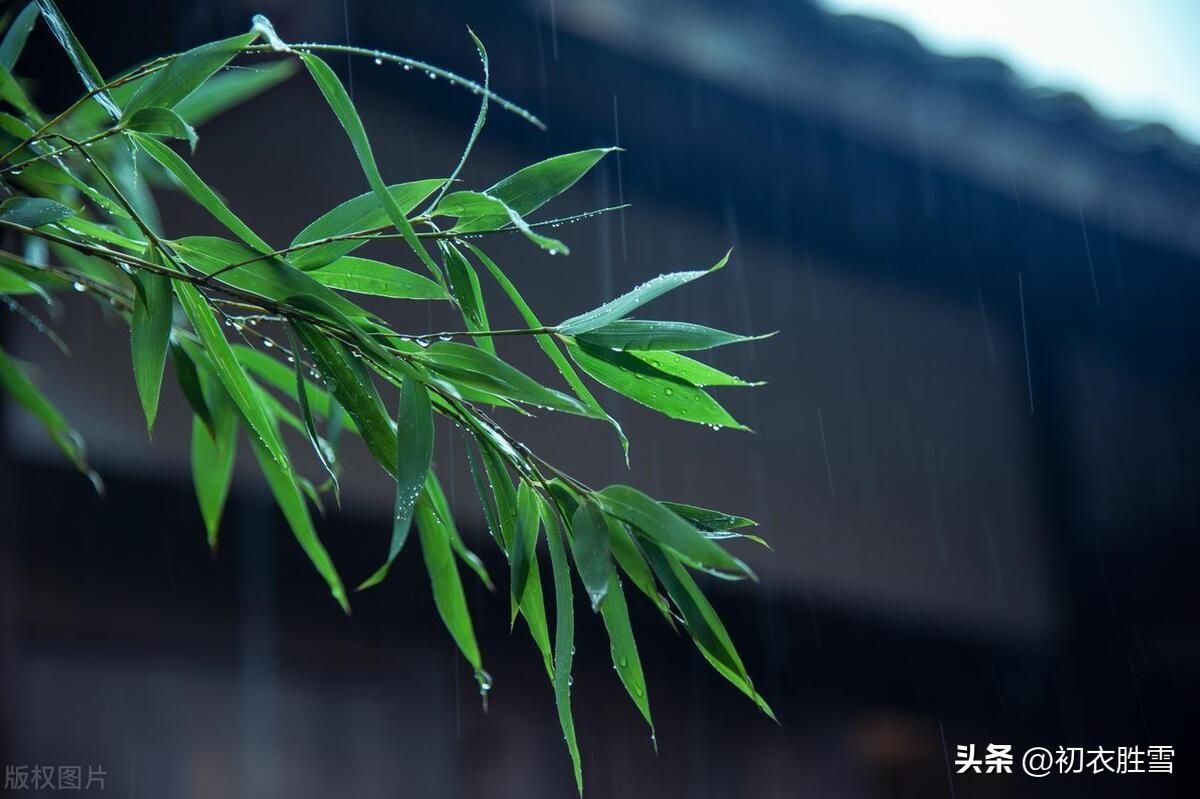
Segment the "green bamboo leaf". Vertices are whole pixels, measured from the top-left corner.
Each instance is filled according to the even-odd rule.
[[[540,527],[540,507],[535,493],[528,483],[522,480],[517,493],[517,520],[511,549],[510,566],[511,577],[510,584],[512,607],[510,624],[515,621],[519,606],[523,599],[532,564],[536,559],[536,550]]]
[[[219,526],[229,492],[236,455],[237,437],[237,418],[229,397],[214,377],[207,376],[205,371],[206,376],[200,380],[204,398],[204,407],[209,410],[211,421],[207,424],[196,414],[193,419],[191,446],[191,462],[194,488],[206,530],[207,539],[210,549],[215,552],[218,545]]]
[[[667,547],[694,567],[704,569],[718,575],[731,577],[754,576],[749,567],[704,536],[694,527],[678,515],[638,490],[627,486],[612,485],[597,493],[595,498],[605,512],[631,525],[646,537]]]
[[[618,149],[609,147],[593,149],[556,156],[525,167],[482,192],[498,200],[521,217],[525,217],[573,185],[605,155]],[[474,230],[489,230],[509,222],[508,213],[497,210],[492,216],[479,218],[468,228],[459,228],[463,232]]]
[[[724,267],[731,253],[727,252],[715,265],[706,270],[701,270],[671,273],[660,275],[642,284],[597,308],[564,321],[557,326],[559,332],[566,335],[577,335],[601,328],[614,322],[654,299],[670,291]]]
[[[378,198],[388,218],[431,273],[440,279],[439,269],[419,240],[404,212],[390,193],[381,176],[360,118],[348,94],[333,70],[320,58],[310,53],[301,52],[300,56],[326,100],[346,132],[370,186]]]
[[[633,353],[601,349],[577,343],[567,343],[567,349],[577,364],[594,379],[611,389],[671,418],[717,427],[746,428],[739,423],[720,405],[700,388],[657,369]]]
[[[582,796],[582,771],[571,706],[571,675],[574,653],[574,620],[573,597],[570,574],[562,539],[563,535],[555,510],[543,498],[542,513],[550,554],[555,593],[556,617],[554,655],[554,686],[557,709],[571,759],[578,791]]]
[[[422,495],[415,508],[417,526],[423,555],[430,578],[436,606],[444,624],[463,655],[474,670],[484,694],[490,686],[490,679],[483,670],[481,658],[449,536],[445,526],[434,510],[428,498]]]
[[[648,701],[648,691],[620,579],[616,571],[610,568],[607,572],[606,598],[600,609],[610,642],[611,657],[617,673],[629,696],[650,727],[652,740],[657,751],[657,744]]]
[[[197,89],[177,103],[173,108],[191,125],[198,126],[229,109],[277,85],[295,73],[298,65],[293,60],[285,59],[255,68],[239,69],[217,73],[200,85]]]
[[[488,54],[482,42],[468,26],[468,33],[475,45],[481,61],[483,76],[483,82],[480,108],[459,160],[446,183],[440,188],[439,192],[431,206],[435,206],[448,187],[454,183],[468,159],[475,143],[485,123],[491,94],[490,87],[490,72]]]
[[[158,135],[188,141],[190,150],[194,152],[198,138],[194,128],[190,125],[177,113],[171,109],[159,106],[151,106],[142,108],[131,114],[125,123],[128,129],[147,134]]]
[[[204,44],[177,55],[166,66],[143,81],[136,93],[126,104],[124,118],[129,123],[141,111],[155,106],[171,109],[195,91],[242,50],[259,36],[255,31],[225,39]]]
[[[36,22],[39,15],[39,10],[36,2],[29,2],[12,22],[0,43],[0,65],[3,69],[11,71],[18,59],[24,47],[26,41]]]
[[[367,295],[403,299],[434,300],[449,300],[445,291],[434,281],[406,269],[366,258],[342,256],[325,265],[310,270],[304,273],[324,286]]]
[[[700,350],[736,343],[758,340],[770,336],[745,336],[686,322],[619,319],[606,325],[578,335],[577,340],[593,346],[617,350],[656,350],[677,351]]]
[[[419,357],[432,369],[448,378],[515,401],[568,413],[596,418],[595,412],[574,398],[543,386],[505,362],[478,348],[452,342],[440,342],[432,345]]]
[[[747,527],[757,526],[757,522],[747,518],[682,503],[662,501],[662,505],[691,523],[702,531],[721,532]]]
[[[43,16],[49,28],[68,56],[87,89],[96,92],[95,98],[105,109],[115,121],[121,119],[121,111],[106,92],[98,91],[106,82],[72,31],[53,0],[37,0]]]
[[[468,332],[489,331],[489,324],[479,279],[474,269],[458,249],[452,243],[441,243],[440,247],[444,256],[444,265],[451,295],[459,308]],[[491,337],[482,336],[473,338],[477,346],[494,356],[496,352],[495,345]]]
[[[444,492],[435,472],[431,468],[427,473],[424,491],[438,517],[446,527],[452,547],[460,560],[472,570],[489,591],[494,591],[494,585],[481,559],[467,547],[458,530]]]
[[[128,135],[149,155],[170,173],[177,181],[186,194],[241,240],[260,253],[270,253],[273,249],[229,209],[213,189],[207,185],[183,159],[168,147],[150,136],[132,131]]]
[[[76,214],[74,210],[67,206],[49,199],[24,197],[10,197],[0,204],[0,220],[30,228],[54,223]]]
[[[38,420],[60,449],[81,473],[87,476],[98,493],[103,493],[103,484],[98,474],[88,466],[83,439],[70,425],[54,405],[46,398],[9,355],[0,348],[0,386],[22,407]]]
[[[188,349],[189,344],[195,349],[197,358],[203,355],[203,351],[186,339],[182,338],[170,340],[170,349],[175,375],[181,391],[193,412],[194,416],[201,421],[212,437],[216,435],[213,415],[205,396],[203,384],[196,361]]]
[[[377,229],[389,223],[389,216],[375,191],[369,191],[340,204],[314,221],[298,233],[289,245],[293,248],[334,237]],[[366,243],[366,238],[338,240],[300,249],[288,255],[290,262],[298,268],[307,270],[327,265]],[[387,193],[403,214],[409,213],[447,182],[443,179],[428,179],[413,182],[394,184],[386,187]]]
[[[27,95],[20,83],[10,72],[9,68],[0,66],[0,100],[7,102],[31,120],[40,123],[42,117]],[[4,152],[9,152],[22,138],[13,140],[11,144],[4,144]]]
[[[308,323],[296,321],[295,328],[302,342],[311,354],[318,368],[332,388],[336,399],[353,419],[370,452],[387,472],[394,475],[397,441],[396,432],[370,375],[360,358],[351,357],[339,342],[330,338],[320,329]]]
[[[706,659],[724,677],[747,696],[774,721],[775,715],[765,700],[756,690],[722,622],[695,582],[676,558],[652,542],[646,542],[645,553],[658,578],[663,584],[682,615],[689,634]]]
[[[315,422],[307,389],[308,382],[304,376],[304,365],[302,355],[305,351],[299,341],[293,325],[287,325],[286,328],[291,349],[293,353],[294,379],[297,401],[304,424],[304,431],[319,462],[326,472],[333,488],[336,502],[340,505],[340,486],[335,465],[336,457],[332,449],[320,435]]]
[[[282,461],[276,458],[261,442],[257,436],[250,436],[252,447],[261,470],[273,495],[296,539],[318,572],[325,580],[333,596],[346,613],[351,611],[343,584],[324,546],[321,542],[314,527],[304,496],[298,486],[293,472],[285,455]]]
[[[431,404],[426,387],[413,375],[406,378],[401,386],[396,430],[395,474],[397,483],[394,505],[392,536],[386,561],[378,570],[359,586],[358,591],[376,585],[384,579],[407,539],[418,497],[425,486],[431,462],[434,433]]]
[[[609,539],[610,552],[617,563],[634,584],[654,605],[673,628],[674,620],[667,600],[659,591],[651,568],[625,524],[611,517],[606,516]]]
[[[131,321],[131,350],[134,377],[146,421],[148,434],[152,432],[157,411],[171,328],[173,308],[171,282],[168,277],[141,270],[132,276],[139,289],[135,293]]]
[[[279,469],[287,475],[291,475],[291,466],[277,430],[268,417],[258,392],[239,363],[205,299],[192,284],[182,281],[174,281],[175,292],[196,333],[207,352],[214,370],[253,433],[252,439],[263,445]]]
[[[287,396],[298,405],[299,399],[294,378],[293,369],[267,354],[244,345],[232,345],[236,358],[254,376]],[[332,418],[335,413],[342,410],[340,405],[332,399],[329,392],[306,380],[305,384],[310,405],[314,413],[320,418]],[[349,432],[355,435],[360,435],[357,426],[352,420],[345,420],[339,423]]]
[[[569,254],[569,248],[559,240],[537,233],[525,221],[521,215],[498,198],[482,193],[470,191],[460,191],[445,195],[433,215],[455,217],[459,219],[451,231],[456,233],[481,232],[499,229],[505,225],[510,225],[536,244],[552,254]]]
[[[539,346],[551,361],[576,395],[596,416],[606,419],[614,428],[622,445],[627,464],[629,447],[628,441],[618,422],[606,413],[575,371],[566,357],[562,355],[554,338],[545,334],[537,334],[535,339]],[[526,325],[532,329],[539,329],[544,326],[513,284],[493,260],[477,247],[467,242],[466,245],[485,267],[509,298],[520,314]]]
[[[210,236],[188,236],[172,242],[181,258],[190,266],[202,274],[215,275],[214,280],[278,302],[296,296],[307,296],[316,298],[348,316],[364,316],[366,311],[320,282],[311,275],[301,271],[279,258],[269,258],[241,243]],[[235,268],[228,268],[234,264],[244,264]],[[251,259],[258,259],[248,263],[242,263]]]
[[[574,513],[571,526],[573,534],[571,542],[577,570],[591,601],[593,612],[601,609],[607,593],[612,566],[609,554],[608,531],[603,512],[590,500],[585,497],[578,505]]]
[[[661,351],[648,351],[644,352],[630,352],[628,355],[647,364],[651,368],[661,373],[683,381],[697,387],[721,386],[740,387],[752,387],[765,385],[761,382],[749,382],[678,353]]]

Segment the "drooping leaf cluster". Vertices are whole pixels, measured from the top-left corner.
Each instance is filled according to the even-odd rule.
[[[568,247],[544,231],[574,218],[532,221],[543,206],[581,179],[611,148],[569,153],[535,163],[480,191],[461,189],[456,179],[493,105],[541,125],[535,117],[490,90],[486,49],[472,34],[484,71],[478,84],[407,57],[337,45],[288,45],[261,16],[249,32],[152,60],[111,79],[100,73],[52,0],[38,0],[5,20],[0,47],[0,293],[7,307],[59,342],[37,311],[64,290],[82,291],[115,310],[130,325],[131,369],[149,432],[154,427],[167,359],[193,416],[192,461],[195,489],[210,544],[215,550],[239,441],[247,443],[292,533],[336,600],[348,611],[349,593],[314,526],[313,511],[329,493],[338,498],[342,445],[355,436],[397,485],[389,540],[377,570],[357,584],[360,591],[384,581],[415,528],[439,615],[486,693],[491,685],[472,626],[460,566],[493,588],[491,577],[459,533],[432,462],[435,413],[452,420],[467,442],[471,471],[492,537],[508,561],[512,622],[523,618],[551,681],[577,782],[583,786],[570,702],[574,628],[573,582],[577,579],[609,634],[614,667],[639,712],[652,725],[647,691],[627,607],[626,585],[644,595],[671,625],[685,631],[716,670],[770,714],[718,616],[691,575],[698,570],[737,580],[752,572],[720,544],[754,523],[725,513],[654,499],[624,484],[593,490],[529,451],[496,420],[500,414],[567,413],[607,423],[628,454],[628,442],[579,374],[674,419],[717,427],[742,427],[705,389],[752,385],[683,354],[753,338],[685,322],[634,318],[645,303],[722,267],[660,275],[595,308],[550,326],[536,316],[512,280],[480,246],[488,234],[518,235],[551,254],[568,254]],[[198,125],[298,72],[312,79],[347,137],[368,189],[308,223],[284,246],[271,245],[241,220],[177,149],[195,149]],[[439,75],[478,94],[482,102],[462,157],[447,178],[387,183],[354,104],[322,53],[345,52]],[[49,117],[32,101],[16,66],[26,39],[41,18],[84,84],[80,99]],[[82,440],[15,359],[0,349],[0,388],[39,420],[70,460],[101,486],[86,458]],[[362,296],[451,304],[463,317],[461,332],[401,331],[357,303]],[[223,236],[165,237],[152,192],[181,191],[225,229]],[[531,336],[564,380],[561,389],[544,385],[501,359],[496,343]],[[483,286],[493,281],[528,327],[500,331],[490,327]],[[391,238],[401,241],[411,268],[354,255],[367,242]],[[321,473],[302,475],[285,442],[284,429],[313,448]],[[545,610],[548,592],[555,598],[553,627]],[[550,589],[544,585],[542,551],[548,553]],[[254,68],[230,68],[240,58]]]

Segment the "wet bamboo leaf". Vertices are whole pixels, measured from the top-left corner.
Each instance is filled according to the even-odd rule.
[[[648,691],[620,579],[616,571],[610,568],[607,573],[606,598],[600,609],[610,642],[610,649],[613,663],[618,675],[628,694],[651,729],[651,740],[657,745],[648,700]]]
[[[647,558],[681,614],[690,636],[710,664],[723,676],[753,701],[762,711],[775,721],[774,712],[755,688],[722,622],[695,582],[678,560],[652,542],[647,542],[645,550]]]
[[[536,560],[536,550],[540,527],[540,508],[535,492],[526,481],[521,481],[517,494],[517,512],[515,532],[512,543],[510,562],[512,610],[510,624],[515,620],[518,611],[518,607],[523,600],[532,562]]]
[[[80,471],[89,478],[98,493],[103,493],[103,485],[97,473],[88,466],[83,439],[67,422],[60,412],[41,392],[7,353],[0,348],[0,386],[20,406],[37,418],[59,448],[76,467]]]
[[[365,315],[367,312],[309,275],[278,258],[268,258],[243,244],[218,237],[204,236],[190,236],[173,241],[180,256],[187,264],[203,274],[216,276],[213,280],[276,301],[282,301],[294,296],[305,295],[316,298],[350,316]],[[228,268],[235,264],[244,264],[233,268]]]
[[[646,352],[630,352],[628,355],[647,364],[650,368],[698,387],[720,386],[741,387],[763,386],[763,382],[749,382],[678,353],[661,351],[648,351]]]
[[[390,474],[394,474],[396,463],[396,432],[368,371],[359,358],[351,357],[341,344],[325,335],[321,330],[305,322],[295,322],[295,328],[302,342],[311,354],[318,368],[332,388],[335,397],[354,421],[373,457]]]
[[[375,191],[369,191],[340,204],[308,225],[295,236],[290,246],[295,247],[349,234],[377,229],[389,224],[389,216]],[[288,260],[298,268],[307,270],[327,265],[366,243],[366,238],[336,240],[298,250],[288,255]],[[387,193],[403,214],[409,213],[445,183],[445,179],[430,179],[386,186]]]
[[[662,501],[662,505],[691,523],[699,529],[706,531],[728,531],[746,527],[757,526],[756,522],[747,518],[682,503]]]
[[[578,335],[579,341],[593,346],[617,350],[657,350],[678,351],[701,350],[736,343],[758,340],[765,336],[744,336],[686,322],[619,319],[606,325]]]
[[[456,217],[458,220],[453,228],[453,232],[475,232],[493,230],[509,224],[536,244],[552,254],[569,254],[569,250],[561,241],[538,233],[531,228],[521,215],[498,198],[482,193],[470,191],[459,191],[444,196],[434,215]]]
[[[258,393],[238,361],[205,299],[192,284],[182,281],[174,281],[175,292],[196,333],[207,352],[214,370],[253,433],[252,439],[263,446],[278,468],[290,479],[291,466],[277,430],[268,417]]]
[[[465,658],[475,671],[482,687],[488,679],[482,669],[482,661],[450,541],[446,528],[426,497],[422,496],[416,505],[416,519],[422,552],[431,582],[436,606],[444,624]]]
[[[198,138],[195,130],[174,111],[168,108],[157,106],[143,107],[130,115],[126,122],[128,129],[142,133],[162,136],[187,141],[190,149],[194,151]]]
[[[88,89],[96,92],[95,99],[101,104],[114,120],[120,120],[121,111],[106,92],[98,91],[105,81],[60,12],[53,0],[37,0],[43,16],[52,33],[62,46],[83,82]]]
[[[258,36],[252,32],[205,44],[179,54],[166,66],[143,81],[136,93],[126,104],[124,118],[131,123],[138,113],[152,107],[173,108],[181,101],[195,91]]]
[[[521,217],[525,217],[573,185],[605,155],[617,148],[597,148],[589,150],[555,156],[524,168],[495,184],[483,193],[499,200]],[[464,232],[493,229],[509,222],[508,214],[497,212],[492,216],[477,219],[470,228],[459,228]]]
[[[131,356],[135,381],[145,418],[148,432],[152,431],[157,411],[171,328],[173,305],[170,278],[143,270],[133,276],[140,290],[135,293],[131,321]]]
[[[458,530],[444,492],[436,473],[431,468],[427,473],[424,491],[438,517],[446,527],[452,547],[460,560],[472,570],[489,591],[494,591],[494,585],[481,559],[467,547]]]
[[[50,199],[22,197],[11,197],[0,204],[0,220],[31,228],[54,223],[74,215],[75,211],[67,206]]]
[[[554,686],[557,709],[574,770],[577,789],[582,796],[582,769],[574,726],[570,695],[571,691],[574,650],[574,620],[573,597],[570,574],[563,542],[563,534],[556,513],[547,502],[542,501],[542,510],[551,562],[555,593],[556,616],[554,654]]]
[[[606,515],[606,524],[608,529],[610,552],[620,568],[659,611],[673,628],[675,621],[666,598],[660,593],[651,568],[626,525],[618,520]]]
[[[694,527],[678,515],[638,490],[627,486],[612,485],[595,494],[597,501],[605,512],[631,525],[648,538],[668,548],[691,565],[725,577],[754,576],[748,567],[717,544],[706,538]]]
[[[191,462],[194,487],[203,520],[210,549],[215,552],[218,546],[219,528],[230,487],[236,455],[237,435],[237,421],[235,412],[226,392],[214,378],[201,379],[205,409],[211,408],[211,421],[207,426],[197,414],[193,419],[191,447]]]
[[[208,186],[183,159],[167,146],[151,137],[137,132],[130,132],[129,136],[149,155],[177,180],[184,192],[241,240],[260,253],[272,253],[272,248],[229,209],[213,189]]]
[[[300,56],[326,100],[346,132],[368,182],[391,222],[433,275],[440,278],[438,268],[418,238],[404,212],[390,193],[381,176],[360,118],[348,94],[333,70],[321,59],[309,53],[301,53]]]
[[[679,272],[660,275],[642,284],[597,308],[566,320],[559,324],[557,328],[560,333],[568,335],[577,335],[601,328],[618,320],[654,299],[672,290],[720,269],[726,265],[729,257],[728,251],[715,265],[706,270]]]
[[[286,395],[295,403],[299,402],[292,368],[267,354],[243,345],[233,345],[233,349],[239,362],[257,378]],[[335,409],[342,410],[337,402],[333,400],[329,392],[306,380],[307,393],[312,410],[318,417],[327,418],[331,417]],[[340,422],[348,432],[358,435],[359,431],[352,419]]]
[[[572,519],[572,549],[578,573],[588,593],[593,611],[601,609],[607,593],[612,566],[609,554],[608,532],[604,515],[592,501],[585,498],[579,503]]]
[[[744,429],[726,410],[700,388],[659,370],[632,353],[600,349],[577,343],[568,343],[567,348],[575,362],[594,379],[611,389],[671,418],[717,427]]]
[[[307,504],[290,467],[281,464],[290,463],[285,456],[282,461],[275,458],[256,436],[251,436],[250,440],[257,460],[272,493],[296,539],[320,575],[324,578],[333,596],[347,614],[351,609],[341,580],[313,525]]]
[[[448,279],[450,291],[461,312],[468,331],[474,332],[490,330],[479,279],[474,269],[453,244],[443,244],[441,248],[445,258],[445,269]],[[474,338],[477,345],[494,356],[496,351],[492,337],[484,336]]]
[[[425,485],[430,468],[434,433],[430,400],[427,389],[412,375],[403,381],[400,393],[396,432],[395,472],[397,487],[394,503],[392,536],[386,561],[376,572],[359,586],[360,590],[376,585],[384,579],[407,539],[417,500]]]
[[[449,299],[443,289],[432,280],[403,268],[373,260],[351,256],[343,256],[323,266],[304,272],[323,286],[367,295],[402,299],[441,300]]]
[[[170,342],[170,349],[175,375],[181,391],[194,415],[208,431],[210,436],[216,435],[213,415],[205,395],[201,377],[196,362],[184,344],[187,340],[182,338]],[[198,355],[203,353],[199,348],[195,347]]]
[[[3,38],[0,42],[0,67],[11,71],[22,51],[29,34],[35,25],[39,14],[39,10],[36,2],[29,2],[16,17],[10,25]]]
[[[304,426],[304,430],[319,462],[326,472],[334,491],[336,501],[340,504],[340,487],[335,463],[336,457],[332,450],[319,434],[313,414],[307,388],[307,382],[304,376],[304,366],[301,354],[305,352],[297,337],[293,327],[289,325],[286,329],[291,349],[295,354],[293,358],[295,391]]]
[[[543,386],[508,364],[478,348],[452,342],[438,342],[429,347],[421,358],[433,370],[447,377],[512,400],[536,406],[595,418],[595,412],[574,398]]]
[[[618,422],[606,413],[575,371],[568,360],[560,351],[554,338],[546,334],[537,334],[535,339],[539,346],[555,366],[578,398],[592,411],[595,416],[604,418],[613,426],[621,442],[627,463],[629,446],[628,441]],[[526,325],[532,329],[539,329],[544,326],[513,284],[491,258],[478,248],[468,242],[466,246],[475,255],[501,287],[520,314]]]

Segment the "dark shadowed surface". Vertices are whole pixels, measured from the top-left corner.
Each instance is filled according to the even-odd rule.
[[[625,481],[662,496],[756,517],[775,551],[739,547],[762,583],[705,583],[781,726],[766,720],[637,598],[630,602],[657,728],[658,753],[613,672],[600,624],[580,603],[574,699],[588,796],[939,797],[1186,795],[1200,656],[1196,632],[1199,504],[1200,163],[1190,143],[1101,120],[1078,99],[1023,89],[995,62],[935,59],[895,28],[829,16],[804,2],[754,2],[739,10],[716,2],[331,2],[220,2],[60,4],[106,75],[162,52],[246,29],[252,12],[266,13],[286,39],[351,42],[406,53],[472,76],[478,70],[466,23],[489,45],[494,89],[534,110],[550,127],[543,133],[494,108],[464,182],[477,188],[549,154],[616,142],[623,147],[550,209],[553,215],[631,201],[632,210],[558,230],[573,255],[554,259],[518,239],[489,245],[544,319],[564,319],[665,270],[707,267],[735,244],[732,267],[657,302],[653,315],[778,336],[713,354],[714,364],[769,385],[719,396],[756,435],[672,423],[610,393],[597,394],[634,441],[630,473],[607,427],[551,417],[511,426],[533,448],[593,485]],[[342,615],[287,533],[250,463],[241,463],[217,558],[209,557],[187,472],[188,409],[168,387],[153,441],[146,441],[129,366],[126,329],[89,303],[67,301],[60,326],[74,353],[68,361],[11,314],[2,317],[3,344],[38,366],[40,382],[84,435],[110,490],[103,500],[62,464],[32,421],[6,405],[0,453],[3,764],[100,764],[109,794],[132,797],[569,796],[575,791],[549,684],[524,630],[508,631],[506,599],[470,582],[468,596],[494,689],[484,715],[473,677],[438,621],[419,556],[406,549],[389,579]],[[270,243],[283,243],[315,216],[367,188],[344,137],[310,83],[299,77],[204,127],[193,164]],[[452,169],[474,116],[476,97],[396,67],[332,60],[353,91],[389,181],[442,176]],[[952,773],[958,744],[1032,746],[1176,746],[1176,775],[1076,775],[1055,779]],[[330,511],[321,533],[349,581],[369,575],[387,546],[390,486],[363,452],[349,453],[342,511]],[[495,575],[507,568],[487,544],[460,440],[442,425],[435,458],[460,523]],[[65,106],[80,87],[42,30],[28,51],[44,107]],[[445,329],[450,312],[399,301],[374,307],[402,330]],[[161,197],[168,235],[215,231],[177,197]],[[553,379],[532,345],[506,342],[502,353],[540,378]],[[496,295],[494,324],[520,323]],[[380,246],[375,255],[407,263],[402,249]]]

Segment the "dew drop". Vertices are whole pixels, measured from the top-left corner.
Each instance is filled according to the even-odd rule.
[[[73,289],[78,292],[82,292],[86,290],[86,286],[81,282],[74,282],[72,285]]]
[[[374,64],[378,66],[382,65],[383,64],[383,60],[381,58],[377,57],[375,58],[374,59]]]

